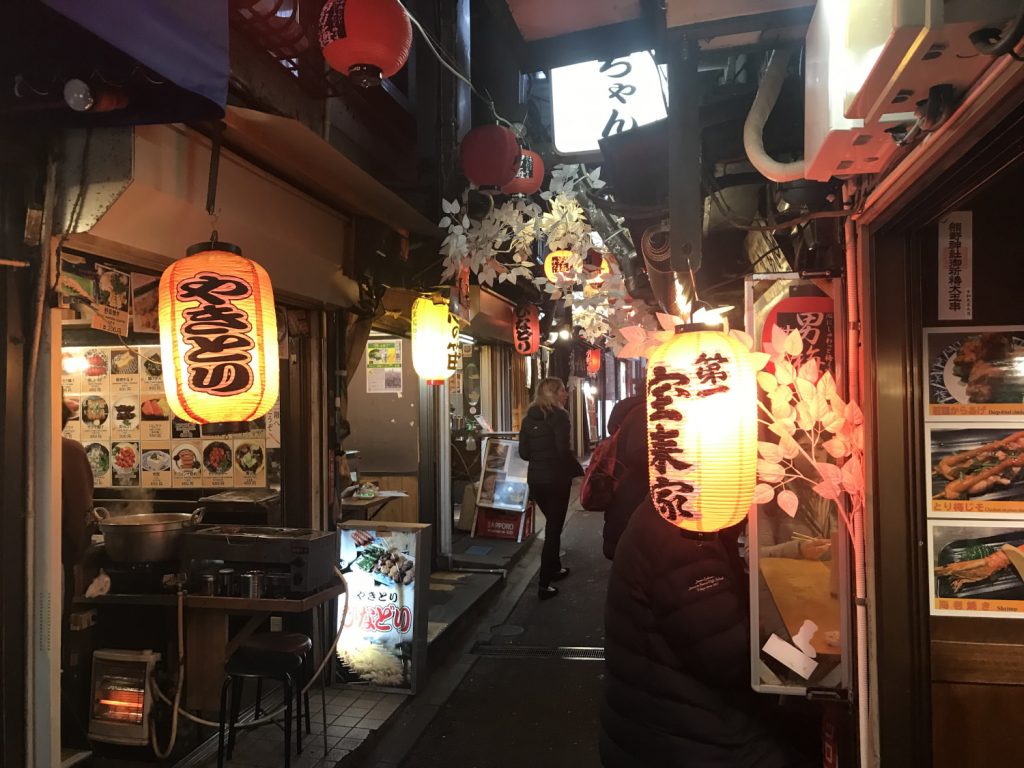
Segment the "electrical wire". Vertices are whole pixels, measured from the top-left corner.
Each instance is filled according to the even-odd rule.
[[[1024,2],[1022,2],[1017,14],[1009,30],[999,37],[998,30],[983,29],[973,33],[970,38],[975,48],[981,53],[995,57],[1008,54],[1019,61],[1023,59],[1014,50],[1024,35]],[[997,37],[993,38],[990,33],[994,33]]]

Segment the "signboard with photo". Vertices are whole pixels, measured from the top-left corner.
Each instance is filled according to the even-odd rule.
[[[372,340],[367,343],[366,356],[366,371],[367,393],[394,393],[401,394],[403,387],[402,339],[392,340]]]
[[[938,517],[961,517],[965,514],[989,516],[993,513],[1018,513],[1024,516],[1024,432],[1023,425],[1006,422],[956,423],[928,423],[929,493],[929,514]]]
[[[1024,415],[1024,326],[978,326],[969,327],[925,329],[924,349],[926,356],[925,385],[928,395],[926,420],[998,419],[1002,417]]]
[[[1024,618],[1024,522],[1009,524],[990,521],[938,521],[929,521],[929,560],[932,572],[929,581],[931,614],[941,616]]]
[[[339,555],[349,597],[347,615],[341,608],[344,598],[339,601],[338,619],[345,627],[336,649],[338,674],[347,685],[361,685],[375,689],[415,692],[425,663],[426,641],[426,590],[429,585],[431,543],[429,524],[383,523],[352,521],[339,525]]]
[[[490,508],[515,512],[524,512],[529,500],[529,491],[527,481],[528,463],[519,457],[517,440],[487,437],[484,441],[482,467],[476,505]]]

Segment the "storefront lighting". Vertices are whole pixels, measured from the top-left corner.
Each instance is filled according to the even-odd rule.
[[[546,257],[544,264],[545,275],[550,282],[554,283],[570,274],[573,269],[573,261],[574,255],[572,251],[566,250],[558,250],[550,252]]]
[[[165,395],[176,417],[194,423],[252,421],[266,414],[278,399],[279,383],[277,327],[272,284],[266,271],[258,264],[242,256],[240,247],[224,242],[206,242],[189,247],[186,257],[171,264],[162,274],[159,287],[159,319]]]
[[[469,335],[459,333],[459,339],[460,343],[471,345],[476,345],[475,337]]]
[[[412,325],[411,334],[413,365],[418,375],[430,385],[441,385],[458,369],[460,350],[459,340],[460,334],[458,319],[451,314],[448,301],[427,297],[420,297],[413,302],[411,314]]]
[[[319,21],[319,40],[324,58],[333,69],[349,77],[361,87],[379,86],[382,80],[394,76],[406,63],[412,43],[412,26],[404,8],[397,0],[327,0],[322,9]]]
[[[602,357],[602,353],[600,349],[588,349],[586,355],[586,369],[588,375],[596,375],[601,369]]]
[[[589,381],[585,381],[582,388],[586,398],[593,399],[594,389],[592,385]]]
[[[660,515],[675,526],[692,532],[709,533],[735,525],[745,518],[753,499],[757,465],[756,368],[746,347],[723,332],[689,326],[653,352],[648,361],[647,386],[649,478],[652,502]]]
[[[532,304],[522,304],[515,307],[513,322],[513,343],[516,350],[520,355],[529,356],[536,352],[540,344],[540,314],[537,306]]]
[[[564,327],[558,331],[558,338],[564,341],[571,339],[571,332],[568,328]]]
[[[543,160],[539,154],[527,149],[523,149],[519,162],[519,168],[515,177],[501,188],[502,193],[509,195],[531,195],[539,191],[543,183],[545,172]]]

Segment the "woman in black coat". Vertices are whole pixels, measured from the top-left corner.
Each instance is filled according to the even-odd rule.
[[[743,562],[736,545],[737,528],[704,537],[677,529],[658,515],[648,498],[632,515],[615,553],[606,606],[606,691],[601,716],[600,752],[604,768],[791,768],[804,764],[762,724],[764,702],[750,688],[750,638]]]
[[[539,506],[545,517],[545,539],[542,552],[539,582],[539,597],[546,600],[559,592],[551,583],[569,576],[569,569],[562,567],[560,559],[560,538],[566,515],[573,478],[583,474],[582,468],[570,449],[570,419],[565,407],[568,397],[567,389],[561,380],[556,378],[545,378],[539,383],[536,397],[523,420],[519,435],[519,456],[528,462],[528,480],[530,496]]]

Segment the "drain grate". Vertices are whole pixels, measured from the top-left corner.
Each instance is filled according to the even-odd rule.
[[[555,659],[579,661],[604,661],[604,647],[523,646],[519,645],[495,645],[488,643],[478,643],[472,648],[472,653],[482,657],[506,659]]]

